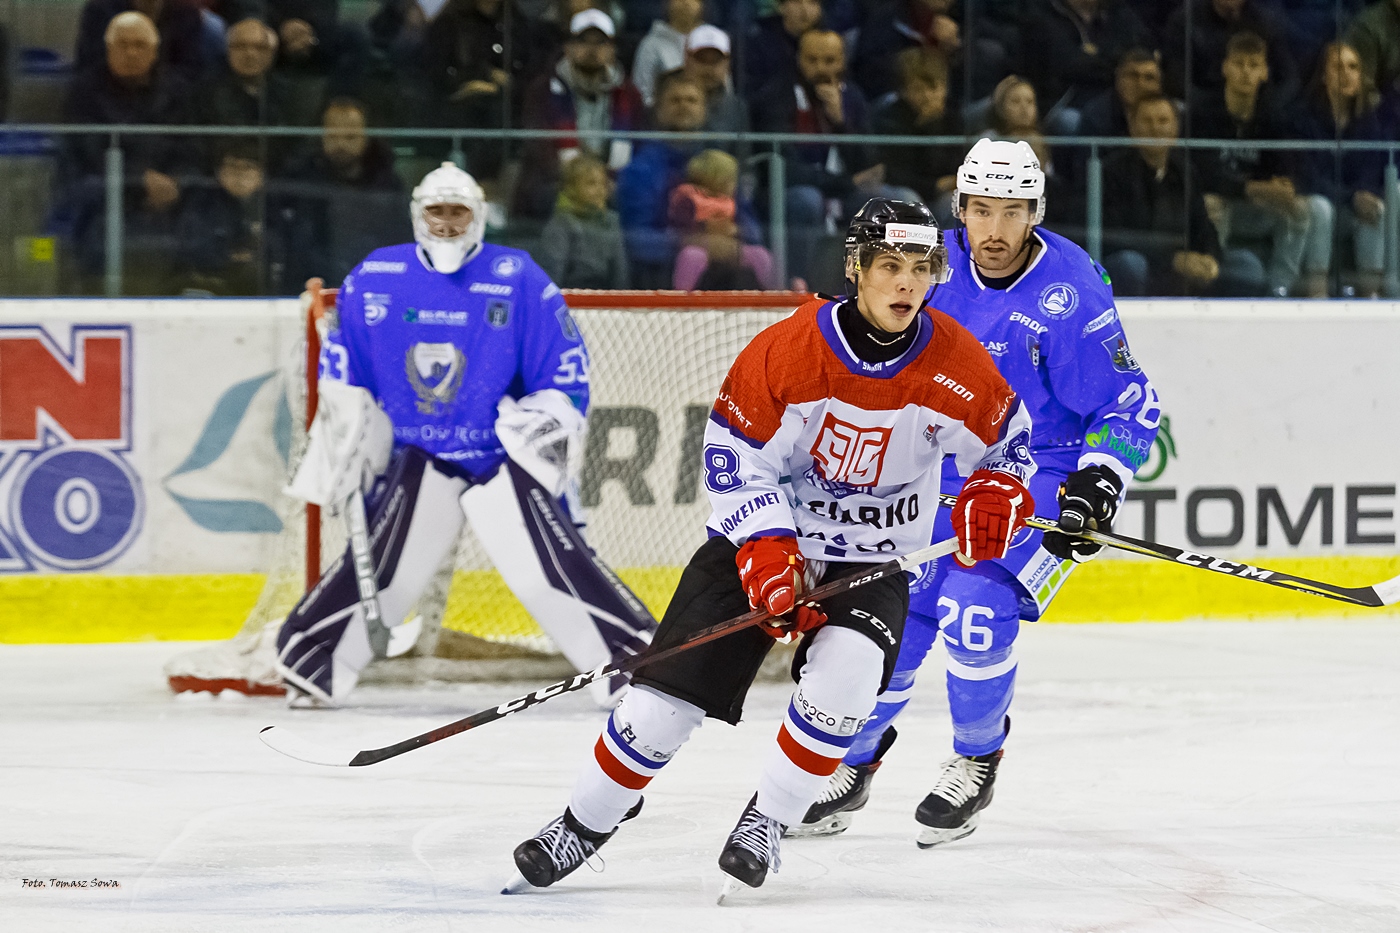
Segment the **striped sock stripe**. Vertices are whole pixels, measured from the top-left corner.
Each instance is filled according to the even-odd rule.
[[[610,716],[605,729],[605,733],[610,740],[609,745],[614,754],[620,752],[624,758],[619,759],[654,772],[664,766],[668,762],[662,761],[654,761],[646,758],[632,748],[617,731],[614,718]]]
[[[794,703],[790,702],[787,714],[787,723],[802,733],[819,743],[839,749],[848,749],[855,739],[855,733],[842,736],[829,733],[810,723],[801,716]]]
[[[800,769],[814,775],[829,776],[834,773],[841,760],[841,756],[827,757],[817,754],[798,742],[788,730],[789,723],[784,723],[780,728],[777,738],[778,745],[789,760]]]
[[[594,750],[596,760],[606,776],[623,787],[632,790],[641,790],[648,785],[653,777],[639,774],[627,767],[610,749],[601,735]]]

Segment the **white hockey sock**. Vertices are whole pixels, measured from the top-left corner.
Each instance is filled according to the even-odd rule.
[[[575,818],[594,832],[610,832],[641,796],[641,791],[671,758],[704,718],[703,710],[689,703],[661,693],[647,686],[635,685],[626,692],[620,705],[610,716],[590,758],[576,781],[569,806]]]
[[[818,631],[800,673],[799,683],[760,779],[757,804],[758,811],[789,826],[800,823],[812,803],[816,800],[874,708],[883,673],[884,653],[870,638],[852,629],[825,627]]]

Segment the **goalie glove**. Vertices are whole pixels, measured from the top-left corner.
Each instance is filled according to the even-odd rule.
[[[393,424],[379,407],[373,395],[364,388],[330,380],[321,380],[318,384],[317,411],[308,435],[308,446],[295,475],[286,492],[290,495],[321,506],[340,506],[356,488],[367,492],[375,478],[387,469],[393,445]]]
[[[964,485],[953,510],[952,520],[958,544],[956,559],[965,566],[971,566],[980,560],[998,559],[1005,556],[1015,533],[1025,526],[1025,516],[1034,513],[1034,501],[1029,491],[1015,476],[998,471],[981,469],[973,472]]]
[[[527,395],[518,400],[507,397],[500,398],[495,426],[497,438],[511,460],[525,470],[553,496],[558,497],[564,493],[571,471],[571,456],[579,449],[578,440],[585,428],[585,419],[566,394],[556,389],[545,389]]]
[[[1075,535],[1090,530],[1109,532],[1118,509],[1124,486],[1123,481],[1115,471],[1100,463],[1071,472],[1060,486],[1058,497],[1060,515],[1057,523],[1061,531],[1044,533],[1042,543],[1046,551],[1061,559],[1083,563],[1095,558],[1103,546]]]

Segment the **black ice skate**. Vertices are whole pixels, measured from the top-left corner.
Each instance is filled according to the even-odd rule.
[[[917,808],[915,818],[923,827],[916,841],[920,848],[928,848],[966,837],[977,828],[980,811],[992,802],[995,777],[1003,752],[999,750],[990,754],[972,757],[957,755],[944,762],[942,773],[932,790]]]
[[[855,812],[863,808],[868,801],[873,776],[896,738],[896,730],[891,726],[883,734],[877,747],[874,760],[864,765],[851,766],[843,762],[839,764],[830,781],[816,802],[809,808],[802,823],[788,828],[785,835],[791,837],[823,836],[839,834],[847,829],[853,821]]]
[[[770,868],[776,873],[780,867],[779,849],[781,836],[786,828],[783,824],[760,813],[756,807],[757,793],[744,809],[719,858],[719,866],[726,875],[717,902],[723,904],[726,898],[737,889],[739,882],[753,889],[762,885]]]
[[[596,867],[591,863],[598,849],[617,832],[616,828],[608,833],[599,833],[589,830],[576,820],[567,808],[562,816],[554,820],[533,837],[520,844],[514,851],[514,859],[518,873],[502,890],[501,894],[514,894],[531,887],[539,888],[548,887],[574,871],[581,865],[587,863],[597,871],[602,871],[601,858]],[[624,815],[622,822],[632,819],[641,811],[642,799]]]

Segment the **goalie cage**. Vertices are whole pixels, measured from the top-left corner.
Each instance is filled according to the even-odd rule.
[[[590,544],[660,619],[685,562],[704,539],[708,505],[701,486],[703,431],[711,407],[733,358],[760,330],[785,316],[811,296],[798,292],[622,292],[565,290],[565,298],[590,351],[591,406],[580,487]],[[494,571],[468,525],[408,619],[421,627],[416,641],[397,638],[389,650],[403,654],[370,664],[360,683],[421,684],[436,681],[554,679],[572,670]],[[285,693],[274,668],[276,633],[288,611],[346,546],[344,522],[317,507],[286,498],[282,510],[283,525],[262,592],[237,635],[229,640],[198,647],[168,661],[164,671],[172,691],[280,695]],[[293,441],[293,471],[306,442],[306,430],[315,414],[318,357],[337,290],[321,289],[302,295],[306,319],[304,347],[295,352],[296,407],[303,409]],[[776,652],[765,670],[780,671],[788,652]]]

